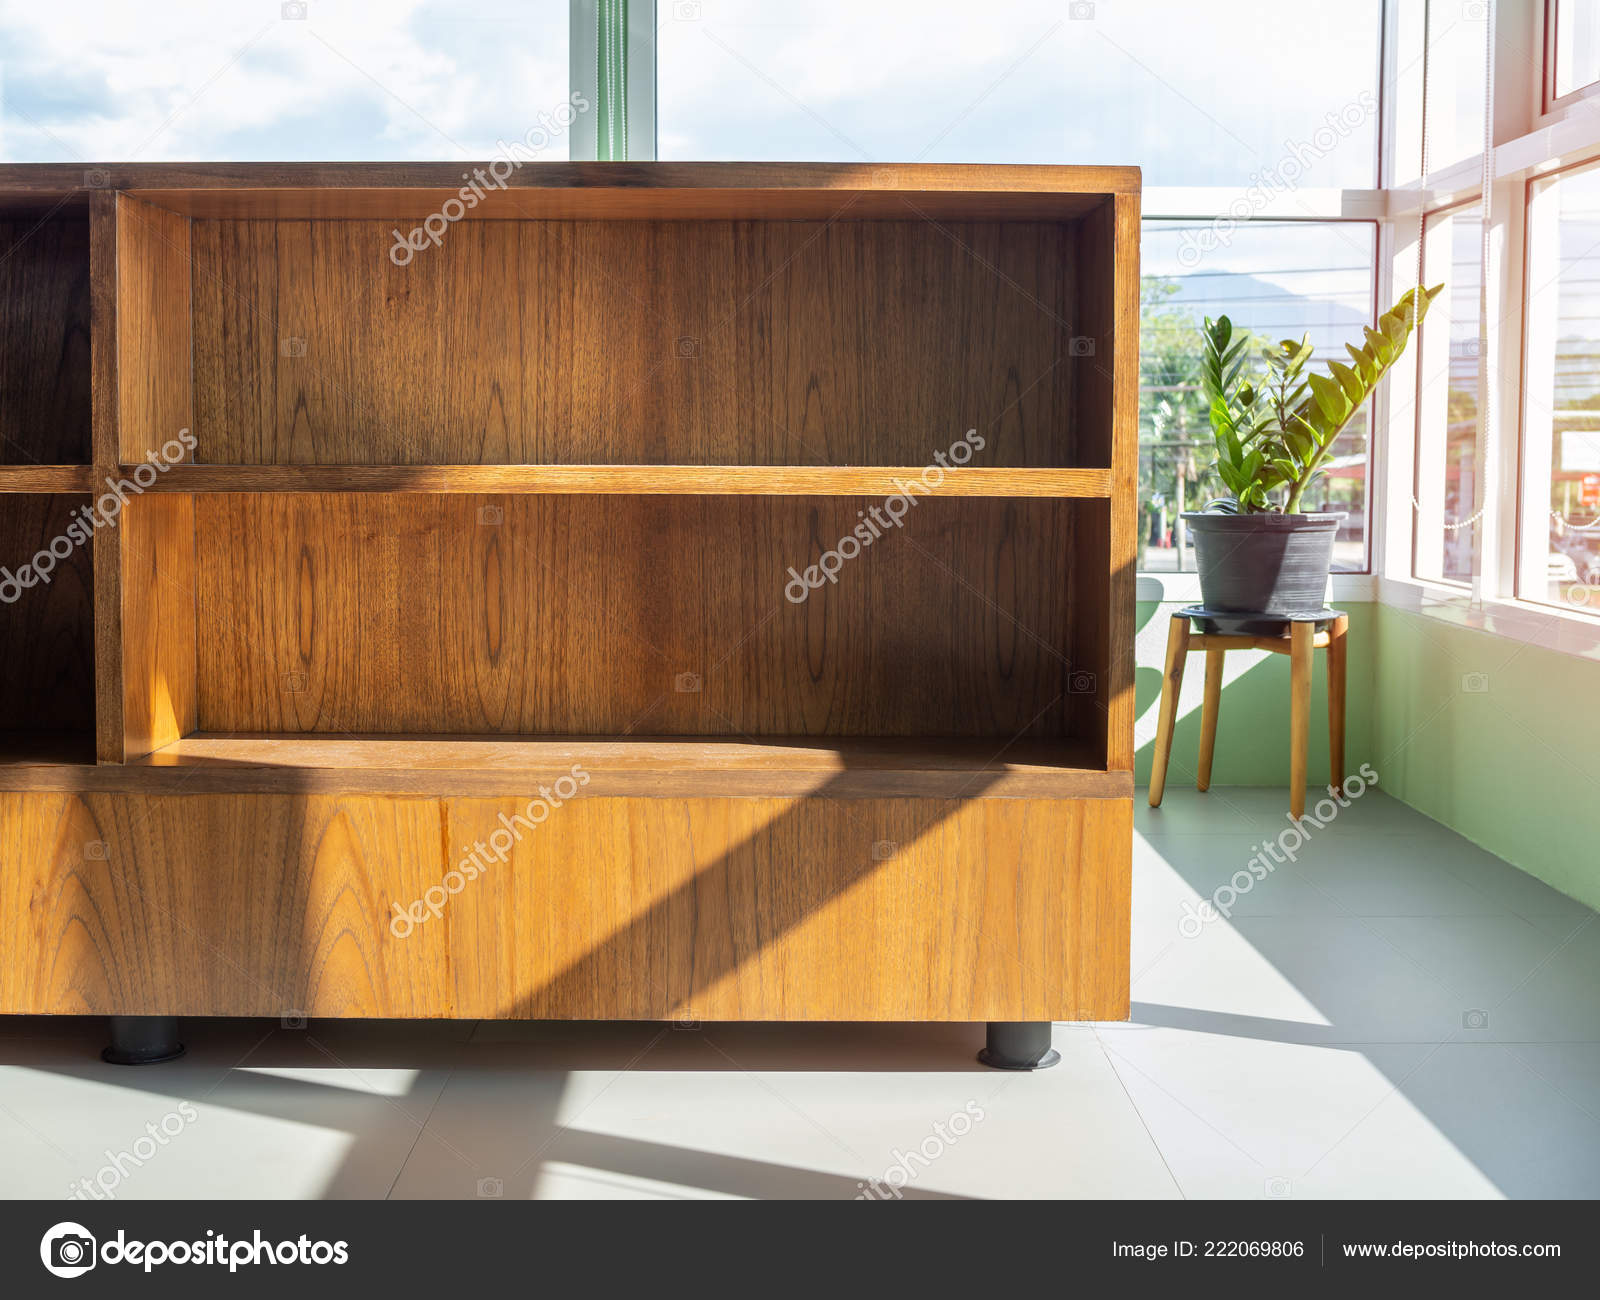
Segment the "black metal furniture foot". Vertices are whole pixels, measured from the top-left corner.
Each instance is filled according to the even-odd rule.
[[[169,1016],[110,1016],[111,1044],[101,1054],[105,1062],[122,1065],[143,1065],[172,1060],[184,1055],[186,1049],[179,1040],[177,1018]]]
[[[1060,1060],[1059,1053],[1051,1048],[1052,1022],[987,1022],[986,1046],[978,1055],[978,1060],[991,1068],[1028,1071],[1055,1066]]]

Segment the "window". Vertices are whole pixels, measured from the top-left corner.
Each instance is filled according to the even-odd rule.
[[[1528,239],[1527,347],[1523,423],[1522,512],[1517,594],[1528,601],[1600,612],[1600,598],[1600,163],[1560,172],[1529,186]]]
[[[1335,0],[1290,4],[1275,0],[1230,0],[1224,15],[1188,0],[994,0],[990,3],[834,0],[778,7],[767,0],[663,1],[658,39],[660,150],[664,159],[764,159],[1112,163],[1140,162],[1147,186],[1246,186],[1258,172],[1288,168],[1298,186],[1369,187],[1375,183],[1382,0]]]
[[[1274,0],[1234,0],[1225,21],[1188,1],[995,0],[990,4],[825,0],[781,9],[753,0],[662,3],[657,37],[660,156],[665,159],[765,159],[1140,163],[1147,189],[1142,341],[1141,569],[1193,571],[1179,513],[1222,493],[1213,473],[1207,413],[1197,391],[1198,331],[1203,315],[1227,312],[1267,339],[1309,331],[1322,360],[1372,321],[1377,226],[1370,222],[1259,220],[1265,195],[1311,217],[1324,215],[1302,191],[1372,187],[1376,183],[1383,0],[1333,0],[1285,5]],[[1316,505],[1349,514],[1335,550],[1337,568],[1367,570],[1367,412],[1342,440]],[[1219,221],[1163,221],[1150,187],[1184,188],[1184,210],[1219,214]],[[1242,39],[1252,51],[1246,76],[1238,58]]]
[[[397,6],[384,0],[281,0],[249,5],[218,4],[215,0],[168,0],[153,6],[118,0],[89,0],[68,5],[4,3],[0,26],[0,158],[32,162],[207,160],[420,160],[488,158],[503,139],[557,160],[569,156],[566,131],[548,126],[568,97],[569,0],[501,0],[465,6],[434,0]]]
[[[1560,99],[1600,80],[1600,3],[1595,0],[1547,0],[1548,44],[1550,73],[1547,79],[1547,94],[1550,99]]]
[[[1425,128],[1427,135],[1427,164],[1430,172],[1482,152],[1485,138],[1485,105],[1487,43],[1489,36],[1487,5],[1480,0],[1462,0],[1458,3],[1432,3],[1427,9],[1427,36]]]
[[[1445,292],[1433,303],[1416,340],[1417,383],[1413,553],[1414,575],[1428,580],[1470,583],[1478,568],[1477,451],[1483,228],[1481,204],[1470,203],[1428,215],[1424,225],[1425,283],[1445,283]]]
[[[1192,571],[1196,565],[1179,514],[1224,493],[1214,474],[1206,405],[1199,391],[1200,327],[1205,317],[1225,315],[1266,343],[1307,333],[1316,348],[1312,365],[1318,369],[1328,357],[1346,358],[1343,343],[1361,341],[1363,327],[1373,322],[1376,228],[1371,222],[1239,222],[1223,244],[1202,243],[1203,234],[1217,238],[1218,224],[1156,220],[1145,223],[1142,242],[1140,568],[1146,571]],[[1306,509],[1345,512],[1335,547],[1335,569],[1358,572],[1367,569],[1368,408],[1364,408],[1343,435],[1307,498]]]

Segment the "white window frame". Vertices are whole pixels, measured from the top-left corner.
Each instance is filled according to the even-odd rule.
[[[1431,539],[1420,539],[1419,530],[1437,522],[1419,518],[1411,499],[1418,468],[1415,406],[1418,396],[1415,367],[1397,367],[1378,395],[1375,423],[1383,428],[1382,443],[1373,450],[1381,475],[1382,550],[1374,554],[1379,601],[1421,614],[1573,654],[1600,659],[1600,615],[1591,610],[1568,610],[1518,598],[1518,562],[1537,567],[1541,581],[1547,548],[1548,472],[1540,476],[1537,450],[1524,447],[1529,395],[1523,383],[1542,368],[1530,359],[1543,344],[1537,321],[1524,322],[1530,182],[1582,162],[1600,159],[1600,82],[1548,105],[1550,35],[1547,24],[1547,0],[1494,0],[1496,54],[1531,49],[1547,52],[1541,61],[1497,56],[1491,119],[1494,145],[1488,166],[1489,267],[1485,283],[1485,393],[1480,385],[1480,407],[1488,417],[1488,438],[1480,428],[1481,529],[1478,570],[1470,586],[1417,578],[1413,559]],[[1480,157],[1448,162],[1419,180],[1385,190],[1387,255],[1380,258],[1381,295],[1390,303],[1416,281],[1420,215],[1483,197],[1485,165]],[[1386,7],[1387,47],[1396,60],[1415,59],[1415,18],[1401,20],[1393,2]],[[1397,119],[1419,120],[1420,79],[1400,83],[1410,100],[1394,105]],[[1395,122],[1390,120],[1387,139],[1395,139]]]

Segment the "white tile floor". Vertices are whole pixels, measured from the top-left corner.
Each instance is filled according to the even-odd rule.
[[[81,1179],[113,1184],[116,1197],[854,1197],[868,1178],[922,1197],[1600,1197],[1600,928],[1594,914],[1380,794],[1369,793],[1192,938],[1180,923],[1284,827],[1282,791],[1219,789],[1204,797],[1175,789],[1159,812],[1140,807],[1136,846],[1132,1022],[1056,1029],[1061,1066],[1032,1076],[989,1072],[973,1063],[981,1026],[707,1026],[318,1022],[301,1031],[255,1021],[193,1023],[184,1061],[134,1070],[100,1064],[101,1021],[0,1017],[0,1196],[59,1198]],[[167,1116],[166,1143],[135,1145]]]

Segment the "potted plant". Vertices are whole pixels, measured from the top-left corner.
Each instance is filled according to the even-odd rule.
[[[1362,348],[1346,344],[1352,364],[1328,361],[1328,374],[1305,372],[1313,350],[1305,337],[1262,349],[1266,373],[1258,381],[1247,368],[1251,338],[1235,330],[1227,316],[1205,320],[1201,376],[1217,453],[1216,470],[1231,496],[1183,516],[1194,539],[1203,605],[1213,611],[1283,617],[1315,613],[1323,607],[1335,535],[1343,513],[1302,514],[1304,493],[1319,474],[1336,439],[1401,355],[1442,284],[1422,291],[1410,290],[1366,332]]]

